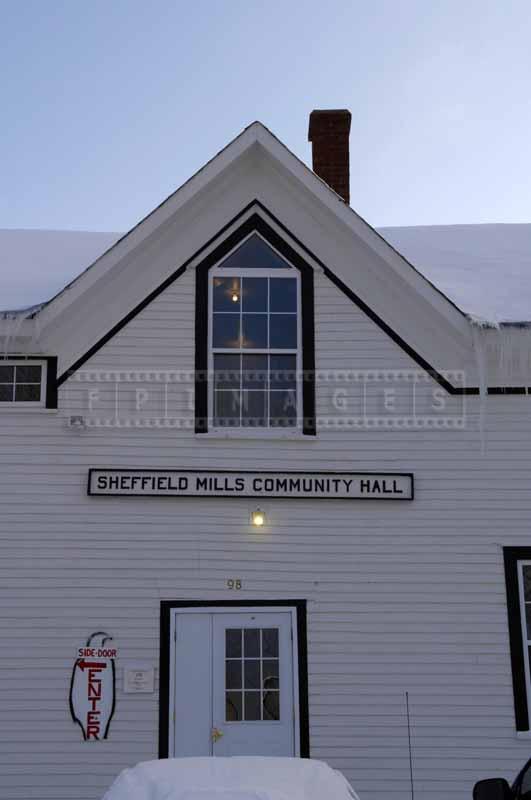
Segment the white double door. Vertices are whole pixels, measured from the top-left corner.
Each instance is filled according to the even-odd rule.
[[[298,755],[298,687],[294,667],[296,660],[295,612],[290,609],[268,609],[222,610],[221,609],[175,609],[172,621],[173,654],[170,699],[170,753],[176,757],[213,755],[218,756],[251,755],[287,756]]]

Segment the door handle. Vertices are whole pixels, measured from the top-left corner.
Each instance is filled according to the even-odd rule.
[[[218,742],[223,736],[223,732],[218,729],[219,728],[213,727],[211,733],[211,737],[214,744]]]

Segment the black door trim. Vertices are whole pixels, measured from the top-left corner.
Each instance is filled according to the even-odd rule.
[[[296,609],[297,623],[297,634],[299,699],[300,757],[310,758],[308,690],[307,637],[307,612],[305,600],[263,600],[169,600],[161,601],[160,627],[159,697],[159,758],[167,758],[169,754],[169,730],[170,668],[171,644],[170,640],[171,630],[171,610],[178,608],[211,607],[230,608],[267,607],[290,607]]]

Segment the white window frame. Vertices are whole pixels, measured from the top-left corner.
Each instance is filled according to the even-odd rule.
[[[251,437],[301,436],[303,427],[302,382],[302,319],[301,276],[299,270],[294,266],[265,239],[257,231],[253,231],[209,270],[208,285],[208,428],[214,435]],[[297,349],[263,348],[251,349],[229,348],[213,348],[213,285],[215,277],[235,277],[240,278],[265,277],[270,278],[283,277],[297,280]],[[214,422],[214,394],[215,390],[214,371],[214,354],[251,355],[296,355],[296,424],[292,426],[269,426],[269,389],[266,392],[268,408],[266,417],[268,421],[267,426],[229,426],[215,427]],[[257,268],[231,269],[221,265],[252,236],[257,236],[284,261],[291,266],[284,269],[280,268],[262,269]],[[243,313],[240,303],[240,314]],[[269,307],[267,311],[269,318]]]
[[[531,647],[531,640],[528,636],[527,630],[526,609],[526,603],[524,589],[524,575],[523,573],[524,567],[531,567],[531,560],[522,559],[517,561],[520,610],[521,626],[524,666],[526,681],[526,690],[528,709],[528,714],[531,714],[531,668],[529,654],[529,647]]]
[[[0,366],[41,366],[41,385],[40,399],[37,401],[18,401],[14,399],[6,401],[0,400],[0,409],[15,409],[19,411],[26,408],[31,409],[45,407],[46,401],[47,371],[47,361],[38,359],[31,358],[27,359],[23,358],[10,358],[4,359],[0,359]],[[14,385],[16,386],[16,379]]]

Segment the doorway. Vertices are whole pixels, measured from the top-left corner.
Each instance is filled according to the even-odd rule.
[[[166,602],[162,603],[161,628],[160,723],[160,757],[257,755],[272,756],[308,756],[307,676],[306,669],[306,618],[304,601],[262,601],[241,605],[237,603]]]

